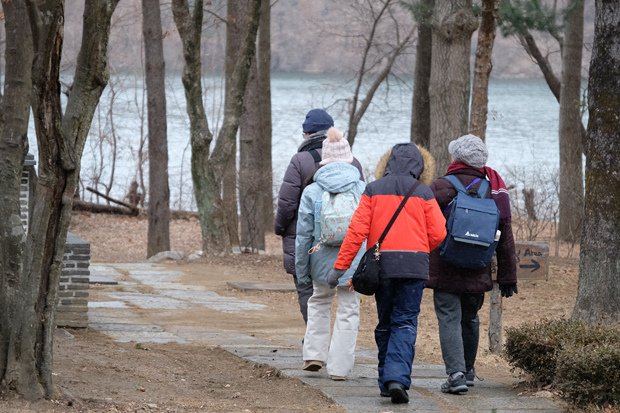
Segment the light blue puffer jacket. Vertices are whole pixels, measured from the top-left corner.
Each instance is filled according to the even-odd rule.
[[[295,265],[297,278],[299,283],[308,283],[312,281],[327,284],[327,277],[334,264],[340,248],[321,245],[320,249],[310,255],[308,251],[320,241],[320,215],[323,192],[338,193],[353,190],[357,192],[360,197],[364,190],[365,184],[360,178],[359,170],[353,165],[343,162],[332,162],[317,170],[314,176],[314,182],[305,188],[301,197],[296,231],[295,250]],[[356,268],[366,248],[363,244],[350,268],[339,280],[339,286],[345,286]]]

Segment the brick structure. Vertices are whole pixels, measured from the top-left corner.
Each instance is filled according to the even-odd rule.
[[[88,305],[90,272],[89,268],[90,258],[90,244],[68,232],[65,248],[60,278],[56,316],[56,325],[61,327],[84,328],[88,326]],[[26,232],[28,231],[30,217],[33,205],[32,201],[37,178],[35,167],[36,163],[32,154],[27,154],[23,168],[20,190],[21,219]]]
[[[85,328],[88,324],[88,305],[90,272],[89,268],[90,256],[90,244],[74,235],[69,233],[66,241],[58,293],[58,301],[56,313],[56,325],[62,327]]]

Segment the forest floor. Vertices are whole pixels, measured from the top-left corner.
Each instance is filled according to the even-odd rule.
[[[149,344],[147,351],[133,343],[119,343],[96,331],[86,330],[59,330],[55,340],[54,363],[55,384],[61,391],[56,399],[30,404],[14,399],[0,398],[0,412],[195,412],[206,411],[221,412],[279,412],[344,411],[317,390],[292,378],[280,377],[266,366],[250,363],[217,347],[174,344]],[[503,324],[505,328],[546,318],[570,317],[577,291],[578,262],[576,258],[550,257],[548,280],[519,282],[519,294],[503,301]],[[75,213],[69,231],[91,243],[91,263],[125,263],[144,262],[148,222],[145,217],[125,217],[102,214]],[[198,279],[206,273],[213,272],[234,278],[242,274],[246,281],[286,283],[293,281],[282,269],[279,237],[268,235],[266,255],[244,254],[203,259],[197,262],[178,264],[189,277]],[[289,322],[302,339],[304,328],[294,292],[246,292],[230,288],[219,293],[261,303],[269,307],[273,320],[262,320],[266,323]],[[427,292],[423,299],[416,350],[416,363],[442,363],[431,293]],[[487,346],[489,308],[487,299],[481,312],[481,342],[477,363],[478,375],[516,384],[523,379],[500,357],[489,352]],[[201,249],[200,227],[195,218],[171,221],[171,249],[187,254]],[[373,299],[363,299],[361,306],[361,324],[358,345],[370,348],[374,346],[373,332],[376,321],[376,308]],[[218,325],[218,320],[211,313],[208,323]]]

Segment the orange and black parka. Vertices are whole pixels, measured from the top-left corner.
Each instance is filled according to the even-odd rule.
[[[354,214],[334,267],[340,270],[348,269],[363,242],[368,239],[367,248],[373,248],[405,195],[424,170],[424,159],[418,147],[411,143],[395,145],[390,153],[383,177],[367,185],[358,207]],[[428,279],[429,261],[429,253],[441,244],[446,235],[445,219],[429,187],[421,182],[407,201],[381,246],[381,259],[382,277],[391,278],[411,278]]]

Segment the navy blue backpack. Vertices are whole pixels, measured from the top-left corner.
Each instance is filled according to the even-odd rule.
[[[477,192],[468,192],[469,188],[481,179],[477,178],[465,188],[455,175],[447,175],[442,178],[449,181],[457,191],[457,194],[448,206],[449,210],[446,226],[447,236],[439,248],[441,259],[453,266],[471,269],[478,269],[486,267],[491,261],[497,245],[496,236],[499,223],[499,211],[493,199],[485,198],[490,186],[488,179],[483,179]]]

